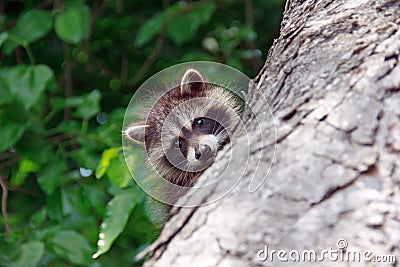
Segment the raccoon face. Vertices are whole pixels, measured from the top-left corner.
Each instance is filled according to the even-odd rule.
[[[185,182],[180,182],[179,179],[187,179],[200,173],[212,164],[218,151],[230,141],[229,134],[235,124],[239,110],[239,105],[230,92],[223,88],[206,83],[196,70],[188,69],[181,80],[181,85],[164,94],[152,107],[145,121],[132,124],[123,134],[133,142],[146,146],[148,157],[154,168],[166,179],[178,184],[193,184],[193,181]]]
[[[210,118],[204,117],[198,117],[190,121],[181,128],[177,136],[169,141],[166,141],[164,152],[167,159],[177,168],[183,171],[196,172],[200,171],[208,167],[214,160],[218,150],[220,149],[227,140],[227,135],[226,130],[222,127],[220,123]],[[170,143],[168,147],[168,142]]]

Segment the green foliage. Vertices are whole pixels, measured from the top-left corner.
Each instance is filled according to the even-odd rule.
[[[54,28],[56,33],[61,40],[74,44],[79,44],[83,39],[87,37],[90,29],[90,16],[91,14],[89,8],[86,6],[78,6],[69,8],[64,12],[58,15],[55,19],[55,24]]]
[[[55,158],[48,162],[48,164],[44,166],[38,171],[37,176],[37,181],[40,188],[46,195],[50,195],[54,193],[54,192],[58,187],[60,183],[62,175],[66,170],[66,165],[63,159],[61,159]]]
[[[3,2],[0,19],[0,182],[7,187],[7,203],[7,212],[0,217],[0,266],[140,266],[141,262],[135,262],[134,257],[141,250],[153,242],[159,233],[165,216],[165,209],[160,203],[148,198],[133,180],[124,160],[121,144],[121,131],[125,109],[136,88],[147,78],[166,67],[189,60],[210,60],[228,64],[240,69],[252,78],[263,64],[267,48],[277,33],[284,0],[257,0],[245,2],[237,0],[184,1],[159,1],[85,1],[81,0],[61,1],[16,0]],[[137,151],[132,151],[133,162],[139,162],[141,158]],[[135,171],[142,172],[143,167],[136,163]],[[7,225],[12,231],[5,231]]]
[[[37,265],[41,259],[44,253],[44,244],[41,242],[35,241],[31,241],[33,242],[28,242],[22,245],[13,253],[12,257],[14,260],[7,266],[14,267],[22,267],[37,266]]]
[[[25,182],[25,180],[29,173],[34,172],[38,170],[38,165],[34,162],[28,159],[24,159],[19,161],[19,167],[18,169],[11,178],[12,183],[17,186],[20,186],[24,184]]]
[[[41,10],[31,9],[24,14],[19,17],[17,21],[15,26],[11,30],[7,38],[9,41],[4,46],[3,50],[7,55],[14,51],[14,49],[23,43],[29,44],[41,38],[47,34],[51,30],[52,26],[52,18],[50,12]]]
[[[96,176],[97,179],[100,179],[105,174],[107,170],[110,165],[111,160],[112,160],[117,157],[122,148],[111,148],[103,151],[101,159],[97,167],[95,176]]]
[[[80,234],[74,231],[70,230],[63,230],[55,233],[48,241],[50,249],[54,251],[60,257],[65,259],[74,264],[84,265],[88,265],[93,261],[90,257],[91,248],[86,238]]]
[[[154,37],[162,31],[166,18],[165,12],[156,13],[153,17],[146,21],[143,25],[139,30],[137,36],[136,35],[135,45],[139,47],[142,46],[148,42]]]
[[[98,246],[98,250],[92,257],[96,258],[105,253],[109,250],[111,246],[114,241],[123,230],[128,220],[128,216],[139,200],[138,196],[141,195],[138,188],[133,187],[133,188],[122,191],[116,195],[114,197],[107,205],[106,212],[106,216],[100,228]]]
[[[3,70],[2,75],[3,79],[15,101],[16,102],[23,105],[27,109],[37,102],[49,82],[53,77],[53,72],[48,66],[44,65],[37,65],[33,66],[23,65],[19,65]]]

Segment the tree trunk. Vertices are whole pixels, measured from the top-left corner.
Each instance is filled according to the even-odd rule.
[[[305,266],[319,266],[323,263],[332,266],[399,266],[400,250],[400,33],[400,0],[292,0],[287,3],[279,37],[270,50],[264,67],[254,81],[270,104],[274,115],[276,130],[269,120],[260,122],[264,140],[276,140],[276,153],[274,141],[260,144],[260,135],[252,130],[232,143],[239,149],[245,137],[251,141],[249,163],[244,177],[230,193],[218,201],[201,207],[176,209],[177,214],[168,222],[159,238],[150,248],[150,256],[144,266],[276,266],[282,264],[293,265],[297,250],[300,255],[306,250],[315,250],[318,258],[296,263]],[[242,170],[247,153],[237,154],[231,159],[224,154],[200,177],[200,182],[215,176],[231,161],[227,173],[233,176]],[[256,125],[256,117],[269,109],[251,87],[249,96],[254,114],[248,116],[247,126]],[[274,164],[265,182],[253,193],[248,192],[251,177],[259,180],[267,173],[273,158]],[[205,203],[224,186],[220,180],[213,191],[203,197]],[[326,254],[321,263],[322,251],[338,249],[339,260]],[[378,263],[373,261],[393,261],[395,257],[374,258],[379,255],[397,255],[397,262]],[[192,190],[181,199],[181,203],[196,194],[196,190]],[[350,252],[354,252],[355,262],[360,252],[360,263],[353,263]],[[278,253],[270,255],[272,250],[285,250],[278,259]]]

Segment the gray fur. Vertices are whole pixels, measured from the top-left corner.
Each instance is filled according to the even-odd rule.
[[[198,71],[189,68],[183,76],[179,87],[173,89],[162,96],[152,107],[145,121],[134,123],[124,131],[125,136],[134,143],[144,145],[148,154],[148,159],[150,164],[160,176],[175,184],[185,186],[192,186],[196,181],[198,177],[212,162],[197,162],[192,154],[177,153],[174,149],[174,143],[183,133],[183,128],[189,133],[190,139],[184,139],[188,153],[192,153],[203,143],[208,145],[212,150],[212,155],[216,154],[215,148],[219,149],[230,140],[228,135],[237,124],[239,119],[237,115],[240,111],[240,106],[233,94],[226,89],[207,83]],[[214,137],[197,133],[192,127],[194,120],[202,117],[209,118],[220,123],[220,130]],[[175,159],[177,163],[171,164],[171,158]]]

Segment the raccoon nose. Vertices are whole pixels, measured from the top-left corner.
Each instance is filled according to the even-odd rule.
[[[195,158],[198,159],[202,159],[209,158],[211,151],[211,147],[209,145],[203,144],[201,145],[200,145],[199,149],[196,149],[195,152]]]

